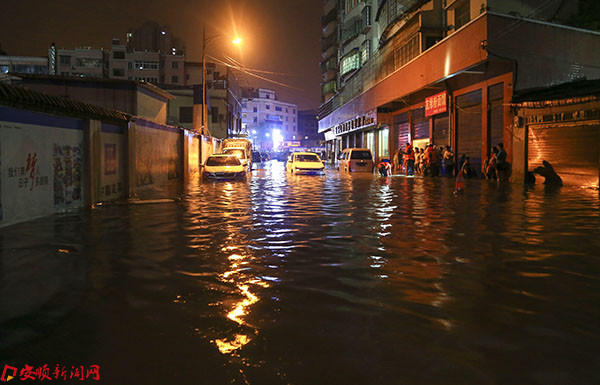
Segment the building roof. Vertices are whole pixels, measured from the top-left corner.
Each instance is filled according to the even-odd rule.
[[[126,85],[133,87],[139,86],[164,98],[173,100],[174,96],[151,83],[145,82],[141,82],[130,80],[106,78],[83,77],[73,76],[54,75],[42,74],[31,74],[11,73],[11,75],[24,79],[40,80],[53,81],[51,82],[61,81],[89,83],[115,84]]]
[[[590,80],[583,79],[568,83],[564,83],[549,87],[528,89],[519,91],[514,94],[512,100],[512,105],[521,107],[526,106],[533,106],[533,104],[547,103],[556,104],[574,104],[594,100],[600,100],[600,79]]]
[[[122,123],[130,120],[130,116],[122,112],[69,99],[48,95],[35,91],[23,88],[0,83],[0,105],[4,105],[12,107],[25,109],[48,113],[81,118],[89,118],[118,123]]]

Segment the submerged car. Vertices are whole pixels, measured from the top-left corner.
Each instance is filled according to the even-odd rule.
[[[208,157],[204,166],[202,174],[204,178],[218,180],[244,179],[247,173],[246,169],[242,164],[240,159],[236,155],[222,154],[215,155],[212,155]]]
[[[319,156],[315,153],[309,152],[297,152],[289,155],[286,165],[286,170],[293,174],[322,174],[324,171],[324,165],[322,161]]]
[[[252,161],[251,156],[245,149],[241,148],[226,148],[224,149],[223,150],[223,154],[232,155],[237,157],[240,161],[242,165],[249,168],[250,170]]]

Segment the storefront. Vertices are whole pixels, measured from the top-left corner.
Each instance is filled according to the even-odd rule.
[[[514,128],[515,168],[514,173],[522,182],[526,171],[532,172],[538,167],[543,167],[543,161],[549,162],[553,169],[560,177],[564,185],[587,188],[598,188],[600,180],[600,80],[586,80],[528,92],[516,96],[512,106],[516,109],[517,115]],[[543,183],[544,178],[536,175],[538,184]]]
[[[329,159],[337,159],[342,151],[347,148],[369,148],[376,161],[382,158],[390,158],[390,141],[389,116],[386,114],[379,114],[375,109],[364,114],[343,122],[324,132],[327,143],[327,151],[331,154]]]

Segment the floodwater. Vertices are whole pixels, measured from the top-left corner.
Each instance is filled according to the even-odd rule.
[[[331,169],[323,176],[292,176],[285,173],[284,164],[273,161],[262,165],[246,182],[189,183],[180,199],[170,203],[104,206],[88,212],[59,215],[5,228],[0,231],[0,365],[66,367],[98,365],[103,384],[599,384],[600,374],[600,203],[597,191],[566,189],[547,192],[541,184],[527,190],[523,186],[468,180],[465,195],[454,197],[452,180],[439,178],[378,178],[373,175],[342,175]],[[98,383],[89,379],[76,383]]]

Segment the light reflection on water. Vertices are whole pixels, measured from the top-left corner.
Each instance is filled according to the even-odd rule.
[[[293,176],[285,173],[284,163],[267,162],[245,182],[189,183],[181,200],[170,204],[103,207],[92,212],[51,217],[1,230],[2,251],[0,269],[0,356],[19,363],[98,362],[109,383],[178,383],[411,384],[598,383],[600,301],[599,296],[600,207],[597,192],[564,189],[556,192],[468,180],[464,196],[453,196],[453,180],[437,179],[377,178],[371,175],[345,175],[329,170],[325,176]],[[141,368],[133,377],[131,367]]]

